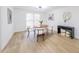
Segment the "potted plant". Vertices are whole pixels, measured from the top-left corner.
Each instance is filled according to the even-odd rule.
[[[40,26],[42,26],[43,20],[38,21],[40,22]]]

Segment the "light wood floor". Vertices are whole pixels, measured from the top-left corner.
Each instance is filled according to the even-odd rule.
[[[40,40],[39,42],[35,41],[38,39],[32,35],[34,34],[32,32],[28,38],[27,36],[27,32],[23,31],[25,32],[19,32],[14,34],[11,40],[7,46],[2,52],[13,53],[20,53],[18,52],[22,53],[23,51],[23,53],[27,52],[31,52],[29,53],[33,52],[37,53],[37,52],[41,53],[42,52],[47,53],[47,52],[51,53],[55,52],[54,53],[58,52],[56,53],[62,53],[69,52],[67,53],[71,52],[69,53],[74,52],[79,52],[79,40],[75,39],[71,39],[67,37],[60,35],[59,35],[55,33],[54,33],[51,35],[45,37],[45,41]]]

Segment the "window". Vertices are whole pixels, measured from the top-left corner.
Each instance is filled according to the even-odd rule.
[[[26,16],[26,27],[31,27],[31,28],[35,25],[39,25],[40,15],[40,14],[27,13]]]
[[[40,15],[38,14],[34,14],[34,25],[39,25],[40,17]]]
[[[26,15],[26,27],[32,27],[34,22],[33,21],[33,14],[29,13],[27,14]]]

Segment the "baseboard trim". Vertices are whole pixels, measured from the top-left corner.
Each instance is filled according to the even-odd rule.
[[[3,52],[7,47],[11,41],[13,36],[17,33],[14,32],[12,35],[12,36],[4,48],[2,48],[0,52],[3,53]]]
[[[26,31],[28,29],[23,29],[25,30],[14,31],[15,32],[19,32]]]

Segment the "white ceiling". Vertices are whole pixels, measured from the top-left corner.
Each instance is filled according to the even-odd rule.
[[[47,6],[47,8],[37,8],[34,6],[14,6],[15,9],[22,9],[27,11],[38,12],[43,12],[41,13],[45,12],[44,13],[52,10],[58,8],[62,7],[60,6]]]

